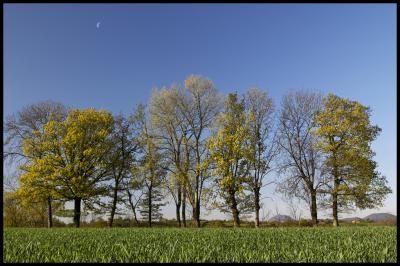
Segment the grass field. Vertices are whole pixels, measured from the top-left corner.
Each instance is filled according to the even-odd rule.
[[[212,228],[190,229],[168,228],[117,228],[113,229],[103,228],[56,228],[50,229],[9,228],[4,229],[3,256],[5,262],[397,262],[397,250],[396,227],[382,227],[305,228],[280,228],[240,229]]]

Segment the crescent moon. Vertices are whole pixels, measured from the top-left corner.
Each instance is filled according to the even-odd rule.
[[[100,22],[97,22],[96,27],[99,28],[100,26]]]

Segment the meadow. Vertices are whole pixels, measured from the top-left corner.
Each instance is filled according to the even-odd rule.
[[[397,262],[397,228],[393,226],[383,226],[363,227],[356,226],[339,228],[327,227],[297,227],[263,228],[136,228],[56,228],[49,229],[43,228],[5,228],[3,240],[3,262]]]

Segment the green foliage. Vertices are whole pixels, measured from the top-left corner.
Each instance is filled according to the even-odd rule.
[[[377,164],[373,159],[374,153],[371,149],[371,143],[378,135],[381,130],[378,126],[371,125],[370,118],[370,108],[362,105],[359,103],[330,94],[325,98],[324,105],[324,110],[315,116],[316,128],[313,134],[318,138],[316,146],[323,151],[325,158],[325,164],[327,175],[331,177],[331,184],[326,184],[332,195],[337,195],[341,206],[352,206],[353,204],[360,209],[382,206],[387,194],[391,193],[391,189],[387,185],[386,178],[376,171]]]
[[[294,228],[262,228],[258,229],[250,228],[237,229],[227,228],[180,229],[174,228],[169,229],[161,228],[120,228],[104,229],[88,228],[82,229],[62,228],[49,230],[43,229],[4,229],[4,262],[155,262],[365,262],[397,262],[397,246],[396,235],[397,229],[393,227],[357,227],[327,228]]]

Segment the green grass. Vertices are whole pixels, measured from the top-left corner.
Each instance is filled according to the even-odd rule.
[[[262,228],[258,229],[208,228],[195,229],[163,228],[117,228],[113,229],[101,228],[55,228],[51,229],[13,228],[4,228],[3,254],[4,262],[397,262],[397,250],[396,227],[386,227],[298,228]]]

